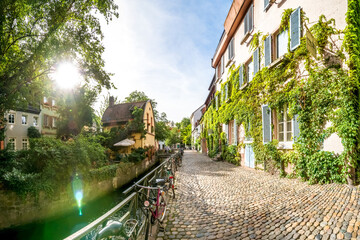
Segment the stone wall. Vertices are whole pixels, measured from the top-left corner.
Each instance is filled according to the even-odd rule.
[[[58,187],[65,190],[60,191],[54,195],[50,196],[46,195],[43,191],[35,196],[30,194],[26,196],[18,196],[16,193],[8,191],[0,190],[0,229],[26,224],[35,221],[55,216],[70,211],[76,206],[76,202],[74,198],[70,183],[66,186]],[[144,173],[157,162],[154,158],[152,161],[146,160],[136,164],[132,163],[120,163],[116,173],[116,176],[107,180],[98,182],[84,182],[84,197],[82,201],[84,203],[88,202],[106,194],[130,182],[135,178]]]

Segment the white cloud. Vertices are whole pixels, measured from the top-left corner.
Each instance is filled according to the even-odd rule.
[[[191,113],[203,104],[208,93],[208,86],[214,72],[210,65],[211,58],[221,35],[222,25],[231,4],[230,0],[225,4],[223,0],[211,1],[206,0],[198,1],[190,0],[186,1],[176,0],[169,1],[165,0],[122,0],[118,2],[119,8],[119,18],[112,21],[107,26],[104,21],[103,28],[105,52],[103,56],[106,62],[106,70],[115,74],[111,79],[117,88],[110,93],[123,99],[135,90],[143,91],[151,98],[158,102],[158,111],[166,113],[169,119],[178,122],[184,117],[189,117]]]

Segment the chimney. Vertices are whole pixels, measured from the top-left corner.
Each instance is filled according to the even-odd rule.
[[[114,105],[114,98],[115,97],[111,96],[109,98],[109,107],[115,106]]]

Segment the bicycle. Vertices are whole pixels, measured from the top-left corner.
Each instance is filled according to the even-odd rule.
[[[118,221],[111,220],[107,222],[106,226],[99,231],[96,235],[95,239],[97,240],[108,239],[120,239],[131,240],[136,239],[136,227],[138,223],[139,222],[135,219],[128,219],[124,224]]]
[[[139,188],[145,189],[147,190],[147,194],[141,193],[143,192],[138,191],[139,194],[142,194],[146,196],[146,198],[144,201],[144,205],[146,209],[148,209],[151,214],[151,223],[154,224],[156,220],[160,223],[162,223],[165,217],[167,208],[167,203],[166,205],[164,186],[165,188],[165,179],[156,179],[156,187],[144,186],[135,183],[135,186]],[[154,198],[150,196],[150,191],[153,190],[157,190],[157,193],[156,198]]]
[[[170,161],[169,164],[166,166],[165,167],[166,174],[165,178],[166,184],[164,188],[164,190],[167,194],[170,188],[172,193],[172,198],[175,198],[175,175],[172,169],[172,165]]]

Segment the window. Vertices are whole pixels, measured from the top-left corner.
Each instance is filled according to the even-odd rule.
[[[221,61],[220,61],[216,69],[217,80],[218,79],[221,77]]]
[[[33,120],[33,126],[36,126],[34,127],[38,126],[38,117],[35,117],[34,115]]]
[[[25,125],[27,124],[27,115],[22,115],[22,124]]]
[[[44,104],[48,104],[48,100],[47,97],[44,97],[43,100]]]
[[[8,123],[13,124],[15,123],[15,114],[9,114],[8,117]]]
[[[252,60],[250,60],[250,62],[246,65],[247,81],[247,82],[251,82],[253,78],[254,72],[254,65]]]
[[[278,34],[276,38],[276,45],[277,53],[276,57],[278,58],[282,56],[283,55],[288,52],[288,48],[287,50],[288,44],[288,30],[286,29]]]
[[[292,129],[292,119],[288,116],[286,107],[284,110],[280,112],[278,119],[278,138],[279,142],[283,142],[292,141],[293,132]]]
[[[264,0],[264,11],[266,11],[270,6],[270,2],[271,4],[270,0]]]
[[[231,60],[234,58],[234,38],[232,38],[228,46],[228,59]]]
[[[235,144],[235,127],[234,120],[233,120],[229,122],[229,126],[228,128],[229,134],[228,132],[229,140],[229,144]]]
[[[23,150],[27,150],[28,148],[28,140],[29,139],[26,138],[22,139],[22,148]]]
[[[245,16],[244,21],[244,35],[246,35],[253,30],[253,4],[251,4]]]
[[[43,120],[43,126],[47,127],[49,123],[49,116],[45,115],[44,116],[44,120],[43,118],[44,122]]]
[[[16,139],[14,138],[9,138],[8,145],[9,146],[7,146],[9,150],[14,150],[12,151],[16,150]]]
[[[56,119],[54,116],[52,119],[52,127],[55,128],[56,128]]]
[[[56,102],[53,98],[52,100],[52,106],[55,106],[56,104]]]

